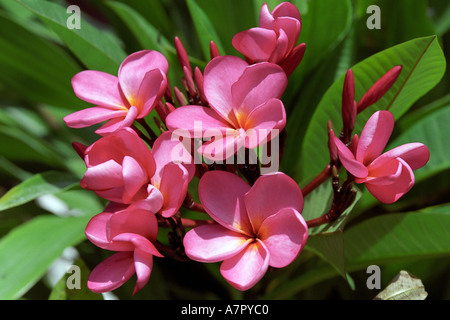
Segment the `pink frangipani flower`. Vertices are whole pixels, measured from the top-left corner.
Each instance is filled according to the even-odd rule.
[[[87,169],[80,185],[85,189],[92,190],[105,199],[121,204],[130,205],[148,210],[154,213],[159,213],[166,217],[174,215],[180,208],[186,195],[188,185],[194,174],[194,165],[189,153],[184,153],[178,157],[172,151],[180,141],[172,141],[170,132],[166,132],[156,139],[151,151],[147,146],[131,128],[124,128],[101,138],[84,151],[84,159],[86,163]]]
[[[72,80],[72,86],[77,97],[96,106],[75,112],[65,117],[64,120],[69,127],[78,128],[90,126],[108,120],[103,126],[95,131],[99,134],[104,134],[112,132],[124,127],[129,127],[135,120],[147,116],[160,100],[166,90],[167,82],[168,63],[165,57],[159,52],[150,50],[143,50],[129,55],[120,66],[117,77],[104,72],[91,70],[82,71],[74,76]]]
[[[419,169],[426,164],[430,156],[428,148],[423,143],[410,143],[399,146],[389,151],[382,153],[387,144],[394,127],[394,118],[391,112],[385,110],[375,112],[370,118],[363,129],[360,138],[355,135],[350,145],[351,150],[334,135],[334,140],[341,163],[355,178],[355,183],[364,183],[371,194],[380,201],[387,204],[393,203],[410,190],[414,184],[415,180],[413,170]]]
[[[300,34],[301,26],[301,19],[300,14],[296,6],[288,2],[282,2],[270,12],[265,2],[261,8],[259,23],[259,27],[252,28],[238,33],[233,37],[232,42],[235,49],[244,55],[249,63],[254,63],[266,61],[280,65],[285,71],[288,77],[293,72],[300,62],[305,51],[305,43],[295,46]]]
[[[115,202],[125,204],[140,203],[138,204],[153,212],[157,212],[162,205],[163,199],[159,190],[150,184],[151,179],[156,171],[156,164],[152,153],[148,147],[131,128],[125,128],[109,134],[101,138],[88,147],[83,154],[87,169],[80,183],[83,188],[94,191],[98,195],[103,198]]]
[[[116,289],[121,286],[130,279],[133,274],[137,274],[137,281],[133,293],[134,294],[144,287],[150,277],[153,265],[153,256],[162,257],[162,256],[155,247],[153,243],[156,239],[158,230],[157,220],[154,214],[145,210],[128,208],[114,212],[103,212],[93,217],[88,224],[85,230],[86,236],[92,243],[101,248],[117,252],[109,257],[94,268],[90,274],[87,285],[90,290],[97,293],[108,292]]]
[[[202,262],[216,262],[223,261],[220,268],[221,275],[235,288],[241,290],[246,290],[254,286],[265,274],[269,266],[280,268],[287,266],[297,257],[305,245],[308,235],[307,225],[300,213],[303,207],[303,196],[297,184],[288,176],[279,172],[262,176],[251,187],[237,175],[223,171],[212,171],[206,173],[199,182],[199,197],[207,212],[218,224],[199,226],[194,228],[187,232],[184,239],[185,252],[191,259]]]
[[[223,160],[234,154],[241,148],[254,148],[275,137],[284,127],[286,123],[286,115],[283,103],[280,99],[287,85],[287,78],[283,70],[277,65],[266,62],[250,65],[240,58],[229,56],[219,56],[210,61],[204,71],[204,92],[211,108],[195,105],[183,106],[176,109],[169,114],[166,119],[167,127],[177,135],[190,138],[215,138],[202,145],[199,151],[203,156],[213,160]]]

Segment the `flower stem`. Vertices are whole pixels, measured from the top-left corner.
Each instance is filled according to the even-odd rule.
[[[311,182],[302,189],[302,191],[303,197],[307,195],[319,186],[329,178],[331,177],[331,164],[327,164],[327,166],[323,169],[321,173],[314,178]]]

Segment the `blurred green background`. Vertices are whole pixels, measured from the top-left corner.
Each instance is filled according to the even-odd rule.
[[[178,262],[167,259],[156,259],[150,282],[137,296],[131,297],[134,278],[112,294],[103,296],[90,293],[86,290],[66,290],[64,278],[57,283],[71,264],[82,266],[83,281],[93,267],[110,254],[88,243],[83,232],[88,219],[104,209],[104,200],[78,187],[86,167],[70,145],[74,140],[88,145],[98,139],[92,128],[68,129],[62,120],[65,115],[88,106],[73,94],[70,82],[73,75],[87,68],[116,74],[120,63],[130,53],[144,49],[155,49],[165,54],[170,64],[169,78],[171,85],[181,87],[182,71],[177,61],[173,40],[176,35],[180,38],[191,58],[191,65],[203,68],[209,60],[209,41],[214,40],[222,54],[239,55],[230,43],[234,34],[257,25],[262,0],[103,0],[81,1],[0,0],[0,197],[0,299],[98,299],[236,299],[255,298],[278,299],[372,299],[379,291],[366,289],[367,266],[374,263],[382,267],[382,288],[403,268],[422,279],[430,299],[450,299],[450,247],[449,162],[450,76],[446,64],[450,50],[450,2],[446,0],[295,0],[303,19],[300,41],[306,43],[305,58],[290,79],[283,99],[288,115],[288,137],[281,169],[303,185],[327,163],[310,156],[307,151],[322,147],[307,138],[316,134],[309,122],[328,116],[327,110],[340,100],[342,77],[349,68],[379,52],[413,40],[398,51],[410,72],[403,75],[396,87],[412,93],[407,97],[388,96],[384,102],[394,101],[397,121],[392,141],[405,143],[417,140],[426,142],[435,157],[430,160],[430,167],[419,174],[414,189],[398,203],[388,206],[378,205],[364,192],[346,226],[344,236],[338,227],[315,237],[296,262],[283,270],[273,270],[253,289],[243,293],[233,289],[219,276],[217,264],[207,265],[194,262]],[[372,60],[356,67],[357,95],[385,71]],[[370,15],[365,10],[371,5],[378,5],[381,11],[381,29],[367,29],[366,22]],[[65,11],[71,3],[81,8],[81,29],[68,29],[66,23],[73,13]],[[323,209],[311,207],[314,199],[325,197],[327,191],[319,190],[305,206],[316,213]],[[397,56],[392,51],[381,56],[384,63],[394,63]],[[268,0],[268,5],[271,10],[280,2]],[[317,123],[324,131],[327,123]],[[364,78],[365,69],[371,77]]]

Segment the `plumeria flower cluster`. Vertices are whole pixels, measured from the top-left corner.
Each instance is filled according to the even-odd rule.
[[[266,3],[261,8],[259,26],[236,34],[231,42],[243,57],[221,55],[211,41],[211,59],[203,70],[191,67],[188,56],[180,40],[175,37],[175,45],[182,70],[184,91],[168,84],[168,61],[160,52],[144,50],[129,55],[120,65],[117,76],[90,70],[77,73],[71,81],[76,96],[94,106],[68,115],[63,119],[70,128],[81,128],[103,123],[96,131],[99,139],[88,146],[74,141],[74,147],[87,166],[80,185],[108,201],[104,211],[94,216],[87,225],[85,235],[94,245],[115,253],[95,267],[89,276],[88,287],[95,292],[107,292],[117,289],[136,274],[135,293],[142,289],[150,279],[154,257],[214,263],[221,262],[220,271],[225,280],[237,290],[249,290],[262,279],[270,267],[283,268],[295,260],[306,245],[309,228],[335,219],[354,201],[353,183],[362,184],[381,202],[392,203],[408,191],[414,183],[413,171],[428,162],[428,149],[420,143],[407,144],[383,153],[395,121],[390,111],[378,111],[369,119],[360,136],[352,135],[358,113],[379,100],[393,85],[401,71],[401,66],[396,66],[376,82],[357,103],[355,97],[353,73],[349,70],[345,79],[342,101],[343,130],[337,138],[329,122],[330,162],[322,173],[302,190],[292,178],[277,169],[264,173],[255,150],[270,145],[280,147],[277,139],[285,134],[286,112],[281,98],[287,86],[289,77],[302,60],[306,44],[297,44],[301,28],[301,19],[298,9],[290,3],[283,2],[270,11]],[[333,181],[335,196],[329,214],[306,222],[302,215],[304,196],[329,178]],[[204,212],[206,219],[194,220],[183,216],[184,209]],[[337,171],[342,167],[348,172],[348,180],[339,186]],[[198,200],[191,195],[189,187],[194,178],[198,180]],[[155,132],[147,122],[153,109],[159,115],[153,119],[160,132]],[[168,239],[164,242],[158,235],[159,228],[169,228]],[[279,164],[280,153],[272,149],[272,161]]]

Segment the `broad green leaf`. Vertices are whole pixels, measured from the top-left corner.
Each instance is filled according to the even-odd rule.
[[[72,105],[78,100],[73,93],[70,83],[70,80],[73,75],[81,70],[78,64],[63,50],[59,47],[38,37],[33,33],[24,28],[0,12],[0,81],[4,86],[4,94],[12,94],[20,95],[22,99],[31,102],[47,103],[57,105]]]
[[[436,257],[445,257],[450,256],[450,234],[446,228],[450,223],[450,204],[432,207],[415,212],[388,214],[368,219],[344,231],[346,269],[348,273],[364,269],[373,264],[380,266],[397,262],[405,262]],[[321,264],[280,285],[272,292],[262,297],[266,299],[285,299],[291,297],[299,292],[325,280],[335,277],[339,273],[331,265]]]
[[[368,219],[348,229],[344,234],[345,248],[345,255],[348,267],[352,270],[358,270],[372,264],[382,265],[390,262],[424,258],[450,256],[450,234],[447,229],[450,224],[450,205],[429,208],[415,212],[388,214]]]
[[[385,50],[370,57],[352,67],[355,79],[355,100],[359,101],[362,96],[372,85],[377,80],[395,65],[403,65],[402,71],[393,87],[374,105],[359,113],[354,132],[359,134],[367,120],[375,111],[383,109],[391,111],[396,119],[400,118],[416,101],[439,82],[445,71],[445,59],[435,36],[412,40]],[[328,162],[328,146],[327,121],[331,120],[335,131],[338,134],[342,127],[341,112],[341,99],[344,76],[332,85],[323,97],[312,117],[304,138],[294,178],[306,182],[321,171]]]
[[[352,21],[352,6],[350,0],[345,0],[337,2],[332,0],[316,0],[314,1],[309,1],[307,7],[307,12],[301,16],[302,20],[301,32],[298,43],[306,43],[306,50],[304,56],[299,66],[290,77],[287,93],[284,97],[288,108],[287,112],[290,113],[294,104],[298,97],[297,93],[309,78],[309,74],[320,65],[321,61],[342,41],[350,29]],[[296,107],[310,108],[314,106],[295,106]],[[326,30],[326,32],[321,31]]]
[[[344,244],[343,231],[347,220],[352,211],[353,208],[360,198],[361,193],[358,191],[355,199],[351,205],[333,222],[309,229],[309,237],[307,243],[307,248],[311,250],[328,262],[346,279],[347,278],[344,253]],[[316,196],[315,202],[321,202],[326,203],[332,194],[331,188],[322,185],[319,190],[319,194],[325,195],[320,198]],[[329,205],[326,205],[324,211],[320,215],[327,213],[329,209]]]
[[[203,52],[205,59],[209,60],[210,54],[210,42],[214,41],[218,48],[220,53],[223,55],[225,52],[220,40],[209,18],[195,0],[186,0],[192,20],[194,24]]]
[[[421,280],[416,277],[408,272],[403,270],[401,270],[399,274],[395,277],[387,287],[377,294],[374,300],[424,300],[428,294],[425,290],[424,286]]]
[[[22,4],[36,15],[52,30],[57,34],[66,45],[84,64],[87,68],[107,72],[112,74],[116,74],[120,64],[126,56],[125,53],[111,34],[100,30],[94,27],[81,17],[80,29],[68,29],[67,22],[72,13],[67,13],[67,9],[57,4],[48,1],[36,0],[15,0]]]
[[[234,48],[232,44],[232,37],[239,32],[258,26],[258,20],[254,18],[254,7],[252,1],[231,0],[223,1],[197,0],[195,1],[201,9],[205,12],[214,28],[215,31],[220,40],[223,47],[224,53],[242,56]]]
[[[49,300],[103,300],[102,294],[98,293],[94,293],[87,288],[87,282],[90,271],[84,262],[80,257],[74,263],[74,270],[68,270],[63,276],[57,283],[52,290],[49,297]],[[75,278],[79,275],[79,279]],[[79,285],[79,288],[76,286]],[[67,285],[69,282],[69,286]]]
[[[27,292],[45,273],[47,269],[54,260],[60,256],[66,247],[75,245],[85,239],[84,230],[90,216],[82,217],[78,217],[62,218],[54,216],[39,216],[19,226],[11,231],[0,240],[0,279],[2,279],[2,284],[0,287],[0,299],[8,300],[17,299]]]
[[[35,175],[12,188],[0,198],[0,211],[15,207],[33,200],[43,195],[58,192],[73,185],[77,182],[72,176],[62,172],[51,171],[47,172],[41,173]]]
[[[61,168],[65,167],[64,161],[58,150],[55,150],[52,145],[45,140],[30,134],[17,127],[0,125],[0,144],[3,148],[0,148],[0,155],[4,156],[9,159],[15,161],[28,162],[43,163],[54,167],[55,168]]]
[[[178,64],[175,47],[161,34],[161,32],[146,20],[137,12],[126,4],[120,2],[112,1],[107,3],[118,15],[128,27],[143,49],[149,49],[158,51],[164,55],[168,61],[170,66],[169,71],[169,77],[171,85],[182,85],[179,79],[183,78],[181,68],[174,67]]]

